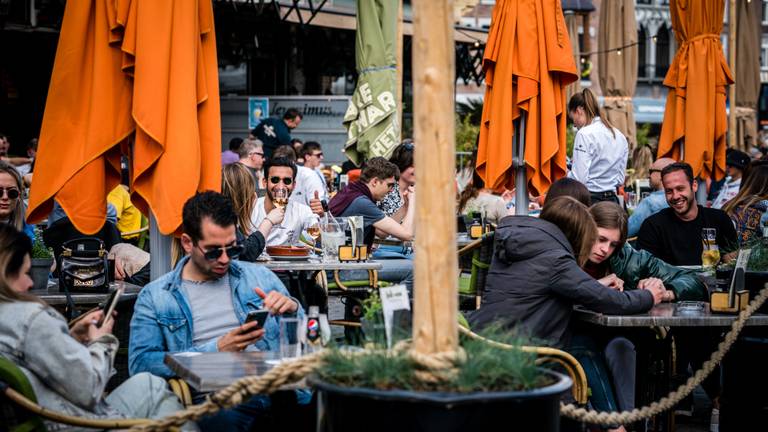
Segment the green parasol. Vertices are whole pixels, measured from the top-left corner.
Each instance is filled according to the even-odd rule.
[[[369,157],[381,156],[389,158],[400,141],[400,127],[398,115],[396,95],[396,31],[398,11],[398,2],[390,0],[357,0],[356,64],[358,72],[358,82],[350,104],[344,116],[344,124],[348,131],[348,137],[345,147],[345,153],[357,165]]]

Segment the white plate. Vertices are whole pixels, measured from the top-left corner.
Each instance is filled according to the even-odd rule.
[[[309,259],[311,255],[301,256],[274,256],[270,255],[270,258],[274,261],[305,261]]]

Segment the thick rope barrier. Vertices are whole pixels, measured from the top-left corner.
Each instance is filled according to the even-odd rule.
[[[735,342],[750,316],[761,307],[768,297],[768,287],[762,289],[756,297],[731,325],[731,329],[726,335],[723,341],[719,343],[718,348],[694,375],[674,391],[647,406],[630,411],[616,412],[602,412],[583,408],[573,404],[561,404],[561,414],[574,420],[601,425],[611,425],[632,423],[655,416],[673,407],[689,394],[709,376]]]
[[[255,394],[271,394],[286,385],[300,381],[319,367],[326,352],[322,351],[298,359],[284,362],[260,376],[251,376],[242,378],[225,388],[209,396],[204,403],[189,407],[182,411],[158,420],[132,427],[132,431],[164,431],[174,427],[179,427],[188,421],[194,421],[223,409],[230,408],[241,403],[248,397]],[[689,394],[709,376],[735,342],[750,316],[768,299],[768,285],[758,295],[731,325],[731,329],[719,345],[718,349],[688,381],[666,396],[642,408],[621,412],[603,412],[585,409],[574,404],[561,404],[561,414],[574,420],[601,425],[627,424],[652,417],[673,407]],[[461,349],[455,352],[444,352],[428,355],[419,354],[401,343],[394,348],[395,353],[405,351],[418,366],[415,376],[424,382],[433,383],[449,381],[457,372],[457,366],[466,360],[466,353]],[[483,338],[467,330],[465,334],[471,337],[476,337],[492,345],[502,348],[509,348],[509,345]],[[365,355],[371,351],[348,352],[350,356]]]

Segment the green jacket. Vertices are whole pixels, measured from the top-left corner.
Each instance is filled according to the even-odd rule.
[[[687,300],[696,301],[708,301],[706,287],[701,279],[696,275],[694,271],[682,269],[668,264],[662,260],[643,250],[636,250],[626,243],[622,249],[614,254],[609,261],[611,271],[624,281],[624,290],[635,290],[639,281],[646,278],[653,277],[661,279],[667,289],[671,289],[675,294],[677,301]]]

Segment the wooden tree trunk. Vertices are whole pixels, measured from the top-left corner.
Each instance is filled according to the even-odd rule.
[[[458,267],[456,244],[456,215],[454,163],[455,153],[455,117],[453,88],[455,79],[452,0],[414,0],[412,4],[414,29],[412,49],[413,55],[415,165],[418,177],[415,223],[416,233],[414,270],[415,274],[413,337],[416,351],[423,354],[451,351],[457,349]]]

